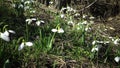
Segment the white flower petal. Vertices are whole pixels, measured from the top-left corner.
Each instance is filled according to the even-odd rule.
[[[6,30],[3,34],[7,36],[9,36],[9,32],[7,31]]]
[[[10,41],[9,34],[8,32],[3,32],[5,33],[0,33],[0,38],[8,42]]]
[[[59,30],[58,28],[58,33],[64,33],[64,31],[61,27]]]
[[[15,31],[11,30],[8,30],[9,33],[11,33],[15,34]]]
[[[98,50],[98,49],[94,47],[95,48],[92,48],[91,52],[99,51]]]
[[[63,14],[61,14],[60,17],[63,18],[66,16]]]
[[[57,32],[57,29],[53,29],[50,31],[54,32]]]
[[[120,60],[120,56],[119,58],[118,56],[113,59],[118,63]]]
[[[34,21],[38,19],[35,18],[31,18],[32,22],[34,19]]]
[[[95,45],[96,41],[94,41],[93,40],[92,45]]]
[[[40,26],[40,23],[42,22],[38,21],[36,22],[37,26]]]
[[[25,45],[28,46],[33,46],[33,43],[31,42],[25,42]]]
[[[44,23],[46,23],[42,20],[39,22]]]
[[[114,43],[115,45],[119,44],[120,39],[116,39],[115,41],[114,39]]]
[[[24,47],[24,43],[21,43],[21,44],[18,49],[18,51],[22,50]]]

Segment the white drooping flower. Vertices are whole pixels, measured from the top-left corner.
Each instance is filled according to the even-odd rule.
[[[99,49],[103,46],[101,45],[96,45],[96,46],[92,48],[91,52],[99,51]]]
[[[30,1],[26,1],[25,0],[24,5],[32,3]]]
[[[18,7],[19,8],[23,8],[24,7],[21,3]]]
[[[25,46],[24,43],[21,43],[18,49],[18,51],[22,50],[24,47]]]
[[[53,32],[64,33],[64,30],[61,28],[57,29],[52,29],[51,31]]]
[[[11,30],[8,30],[3,33],[0,32],[0,38],[8,42],[10,41],[9,33],[15,34],[15,31]]]
[[[26,21],[29,25],[30,23],[31,25],[32,21],[36,21],[36,18],[32,18],[30,19],[26,19]]]
[[[18,51],[22,50],[25,46],[33,46],[33,43],[31,42],[22,42],[19,47],[18,50]]]
[[[53,1],[50,1],[49,4],[53,4]]]
[[[71,19],[70,21],[68,21],[69,26],[70,25],[74,25],[74,23]]]
[[[87,16],[88,15],[83,15],[83,18],[86,18]]]
[[[40,20],[36,21],[37,26],[40,26],[40,24],[44,24],[45,22],[42,20],[38,21]]]
[[[53,29],[50,31],[54,32],[57,32],[57,29]]]
[[[36,21],[37,26],[41,25],[40,24],[40,21]]]
[[[58,33],[64,33],[64,31],[61,27],[59,30],[58,28]]]
[[[33,43],[31,42],[25,42],[25,45],[28,46],[33,46]]]
[[[120,39],[115,39],[113,43],[116,45],[119,44]]]
[[[115,62],[117,62],[117,64],[120,60],[120,56],[119,58],[118,56],[114,58]]]
[[[94,41],[93,40],[92,45],[95,45],[96,43],[96,41]]]
[[[63,18],[66,16],[63,14],[61,14],[60,17]]]
[[[5,33],[0,33],[0,38],[8,42],[10,41],[9,34],[9,32],[7,31],[3,32]]]

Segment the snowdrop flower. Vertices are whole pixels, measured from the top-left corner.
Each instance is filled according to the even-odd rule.
[[[45,21],[41,20],[40,21],[41,23],[45,23]]]
[[[5,33],[0,33],[0,38],[8,42],[10,41],[9,34],[9,32],[7,31],[3,32]]]
[[[63,8],[59,11],[62,12],[68,8]]]
[[[88,15],[83,15],[83,18],[86,18],[87,16]]]
[[[64,33],[64,31],[61,27],[59,30],[58,28],[58,33]]]
[[[113,40],[115,41],[113,42],[115,45],[119,44],[120,39],[115,39],[117,40]]]
[[[25,42],[25,45],[28,46],[33,46],[33,43],[31,42]]]
[[[18,51],[22,50],[24,47],[24,43],[21,43],[18,49]]]
[[[37,26],[39,26],[41,22],[39,21],[36,22]]]
[[[25,6],[26,4],[30,4],[32,2],[28,1],[26,1],[24,2]]]
[[[68,21],[68,25],[74,25],[74,23],[71,19],[71,21]]]
[[[63,18],[66,16],[63,14],[61,14],[60,17]]]
[[[26,22],[28,22],[28,24],[31,24],[33,20],[34,22],[36,19],[37,18],[32,18],[30,19],[26,19]]]
[[[53,1],[50,1],[49,4],[53,4]]]
[[[117,64],[120,60],[120,56],[119,58],[118,56],[114,58],[115,62],[117,62]]]
[[[72,8],[68,6],[67,9],[67,11],[73,11],[73,8]]]
[[[64,31],[61,27],[60,29],[56,30],[58,29],[52,29],[51,31],[53,32],[64,33]]]
[[[33,43],[31,42],[22,42],[19,47],[18,50],[18,51],[22,50],[25,46],[33,46]]]
[[[50,31],[54,32],[57,32],[57,29],[53,29]]]
[[[92,48],[91,52],[99,51],[98,50],[98,48]]]
[[[99,49],[103,46],[101,45],[96,45],[96,46],[92,48],[91,52],[99,51]]]
[[[11,30],[8,30],[3,33],[0,32],[0,38],[8,42],[10,41],[9,33],[15,34],[15,31]]]
[[[40,26],[41,22],[42,24],[46,23],[42,20],[38,21],[36,21],[37,26]]]
[[[92,45],[95,45],[96,43],[96,41],[94,41],[93,40]]]
[[[23,8],[24,7],[21,3],[18,7],[19,8]]]
[[[90,27],[86,27],[85,30],[86,31],[91,30],[91,28]]]

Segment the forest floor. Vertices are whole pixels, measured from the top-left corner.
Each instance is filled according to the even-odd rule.
[[[46,57],[42,56],[47,59],[44,61],[48,61],[47,65],[48,63],[48,65],[50,64],[55,60],[57,60],[58,61],[60,66],[58,67],[63,68],[68,68],[64,66],[67,66],[71,68],[73,67],[80,68],[119,68],[114,66],[116,65],[114,63],[112,67],[108,65],[104,64],[101,64],[93,63],[87,59],[85,58],[81,58],[83,59],[79,61],[81,62],[76,62],[76,60],[68,60],[64,61],[58,56],[53,55],[51,56],[49,55],[48,57],[46,54]],[[94,25],[93,23],[92,28],[95,30],[93,31],[100,30],[102,33],[103,31],[103,34],[116,37],[116,36],[119,37],[120,37],[120,14],[117,14],[119,15],[113,17],[109,17],[106,21],[104,21],[97,19],[94,20]],[[59,13],[59,10],[54,9],[54,7],[47,7],[44,5],[43,4],[41,8],[39,8],[38,13],[35,14],[35,16],[39,17],[41,19],[48,21],[48,20],[50,21],[54,20],[54,18],[53,14],[55,14]],[[41,58],[42,60],[42,57]]]

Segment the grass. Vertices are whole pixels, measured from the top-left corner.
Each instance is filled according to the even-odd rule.
[[[54,16],[53,20],[45,21],[48,19],[42,19],[46,22],[44,24],[41,23],[38,27],[35,20],[30,23],[32,24],[28,24],[28,22],[25,22],[25,19],[32,18],[34,17],[35,18],[38,20],[43,20],[40,18],[35,16],[36,14],[28,13],[33,9],[32,7],[35,7],[32,2],[32,4],[25,5],[31,7],[31,8],[31,10],[24,10],[24,12],[25,13],[21,13],[19,10],[23,10],[22,8],[18,8],[16,9],[13,7],[14,10],[17,10],[16,12],[12,12],[14,13],[18,13],[16,18],[13,18],[11,15],[10,18],[15,19],[16,19],[15,21],[11,20],[7,20],[1,19],[0,22],[3,24],[0,24],[1,28],[0,29],[0,35],[6,31],[11,29],[14,30],[15,30],[16,34],[14,34],[10,33],[10,41],[8,42],[2,39],[2,36],[0,36],[0,67],[6,68],[10,67],[15,68],[19,67],[21,68],[25,68],[29,67],[34,68],[66,68],[68,67],[73,68],[73,67],[77,68],[86,67],[90,68],[95,67],[97,68],[98,67],[102,64],[107,64],[104,66],[108,67],[117,66],[119,67],[119,63],[115,62],[114,58],[117,56],[120,56],[119,41],[119,37],[111,37],[103,32],[104,28],[104,26],[100,27],[99,25],[97,30],[93,27],[91,27],[95,24],[90,22],[94,20],[86,20],[83,18],[77,21],[74,18],[74,16],[72,16],[70,11],[65,14],[67,16],[63,18],[60,17],[60,12],[57,16],[56,14],[52,15]],[[55,29],[59,30],[61,28],[65,31],[61,33],[57,32],[53,32],[50,30]],[[23,23],[18,23],[23,21],[17,20],[20,18],[22,19],[20,14],[24,14]],[[23,49],[19,51],[18,48],[20,47],[21,43],[24,43],[24,48]],[[27,46],[25,43],[26,42],[31,42],[34,44],[31,46]],[[14,2],[19,5],[21,2],[19,1]],[[73,23],[68,23],[68,21],[73,21]],[[49,10],[47,14],[51,14]],[[93,52],[91,51],[94,47],[94,51]],[[44,14],[46,14],[43,12],[39,12]],[[13,28],[13,23],[14,25],[15,28]],[[100,45],[102,47],[97,47]],[[7,22],[11,22],[12,23],[7,23]],[[2,6],[1,4],[0,7]],[[101,30],[102,28],[102,32]]]

